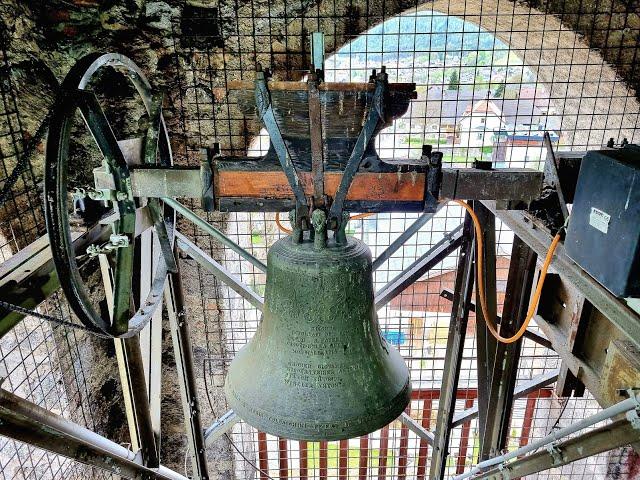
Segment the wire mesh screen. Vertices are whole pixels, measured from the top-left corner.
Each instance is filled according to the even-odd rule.
[[[418,96],[404,116],[380,134],[375,145],[381,158],[419,158],[423,143],[443,152],[446,165],[470,165],[477,160],[490,160],[497,166],[541,168],[546,154],[542,139],[547,131],[556,149],[578,151],[601,147],[612,137],[614,143],[638,141],[638,100],[627,82],[634,78],[638,28],[633,14],[609,4],[600,12],[567,5],[546,11],[506,2],[463,3],[436,2],[410,9],[398,16],[388,14],[395,6],[334,2],[310,7],[289,2],[281,5],[223,5],[215,12],[225,41],[213,48],[175,42],[180,57],[193,59],[182,64],[183,99],[190,95],[197,110],[213,108],[213,123],[193,150],[219,143],[224,154],[258,156],[267,153],[269,137],[256,119],[240,113],[235,95],[226,92],[230,81],[253,80],[257,64],[270,69],[275,80],[304,80],[309,67],[308,32],[323,31],[330,54],[325,63],[325,81],[363,82],[384,64],[392,82],[415,82]],[[428,478],[431,447],[398,421],[375,433],[350,441],[310,443],[289,441],[258,432],[241,422],[230,435],[237,449],[235,474],[239,478]],[[379,312],[382,334],[399,349],[410,367],[414,388],[409,414],[428,429],[434,429],[452,304],[440,296],[441,289],[453,289],[457,259],[453,254]],[[558,399],[552,384],[514,401],[508,448],[515,449],[599,408],[593,398]],[[215,345],[208,359],[214,364],[210,388],[222,387],[226,364],[252,336],[259,322],[258,312],[227,287],[216,284],[217,301],[204,307],[207,329],[215,330],[226,348]],[[376,288],[381,288],[463,221],[460,208],[449,206],[418,231],[375,274]],[[222,223],[231,237],[264,261],[269,246],[283,235],[276,227],[273,214],[228,214]],[[383,214],[350,223],[350,233],[368,243],[375,258],[418,217],[412,214]],[[475,417],[452,430],[447,476],[459,475],[478,461],[478,423]],[[456,412],[472,409],[478,396],[474,319],[472,315],[465,345]],[[524,341],[517,378],[519,384],[560,367],[558,355],[528,339]],[[211,252],[260,294],[264,294],[265,276],[229,251],[222,252],[209,243]],[[497,258],[499,298],[503,298],[514,234],[497,224]],[[616,461],[602,455],[551,473],[571,477],[581,475],[588,464],[597,479]],[[623,33],[612,35],[603,24],[603,15],[625,25]],[[564,25],[577,21],[582,36]],[[193,231],[202,246],[210,240]],[[599,52],[587,44],[608,46]],[[604,61],[616,57],[616,69]],[[222,73],[211,67],[222,60]],[[216,405],[218,415],[224,406],[223,400]],[[210,99],[204,86],[211,88],[214,98]]]
[[[53,325],[33,317],[27,317],[0,338],[0,381],[2,388],[62,416],[94,430],[100,430],[90,406],[99,393],[95,391],[89,379],[93,366],[91,358],[93,341],[88,341],[86,334],[58,325]],[[42,168],[24,157],[25,146],[29,137],[35,133],[24,130],[12,77],[12,64],[5,45],[8,33],[2,22],[0,34],[0,252],[0,265],[27,247],[46,232],[41,195]],[[3,479],[52,479],[99,478],[112,478],[100,471],[75,462],[71,460],[7,438],[0,438],[0,474]],[[39,307],[39,311],[71,320],[69,311],[62,296],[56,293]],[[11,272],[0,267],[3,277]]]
[[[456,2],[441,0],[428,3],[339,1],[221,2],[213,8],[180,4],[172,12],[162,54],[170,52],[166,115],[170,127],[175,161],[182,165],[197,165],[215,142],[225,155],[262,155],[270,143],[257,118],[241,113],[236,96],[227,91],[234,80],[253,80],[257,65],[270,69],[275,80],[303,80],[309,69],[309,32],[324,31],[327,50],[325,80],[339,82],[364,82],[373,70],[385,66],[392,82],[415,82],[418,96],[405,115],[381,133],[375,143],[380,158],[418,158],[425,143],[443,152],[446,165],[469,166],[476,160],[491,160],[495,166],[541,167],[546,154],[541,136],[547,131],[557,149],[576,151],[597,148],[608,142],[640,142],[640,109],[634,88],[640,85],[638,66],[640,20],[632,2],[535,2],[536,7],[502,0]],[[241,421],[231,433],[232,478],[428,478],[432,449],[398,420],[366,437],[339,442],[302,443],[280,439],[256,431]],[[429,431],[435,428],[452,303],[439,294],[444,289],[453,289],[458,258],[455,252],[378,312],[383,336],[401,352],[410,369],[415,392],[408,413]],[[89,365],[81,353],[78,334],[28,319],[2,340],[3,386],[93,428],[94,420],[85,405],[92,394],[83,372]],[[209,421],[227,409],[221,390],[229,360],[255,334],[260,314],[237,294],[187,259],[183,259],[201,394],[201,404]],[[550,385],[514,401],[508,448],[521,446],[598,408],[592,398],[558,399]],[[3,261],[45,232],[39,198],[41,171],[30,164],[2,207],[1,233]],[[375,287],[380,289],[462,222],[461,208],[447,205],[375,271]],[[69,478],[87,474],[77,464],[3,439],[0,468],[5,478]],[[281,236],[272,213],[201,214],[263,261],[270,245]],[[5,182],[17,161],[25,137],[12,89],[9,60],[3,51],[0,127],[1,184]],[[349,233],[367,242],[375,258],[419,217],[395,212],[350,222]],[[181,222],[179,228],[260,294],[264,294],[265,276],[192,226]],[[478,420],[473,418],[452,429],[447,476],[464,472],[479,460]],[[478,390],[474,317],[470,316],[455,411],[460,414],[476,404]],[[517,376],[517,384],[560,368],[556,353],[525,339]],[[497,224],[497,274],[499,299],[504,297],[513,236],[503,225]],[[599,478],[621,458],[602,455],[552,472],[563,478],[583,476],[587,464],[592,478]],[[73,372],[73,382],[59,372]]]

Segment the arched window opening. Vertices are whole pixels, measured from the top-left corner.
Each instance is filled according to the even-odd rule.
[[[414,82],[418,93],[406,114],[380,133],[375,144],[380,158],[417,159],[425,143],[442,152],[446,166],[469,167],[477,160],[491,161],[495,167],[542,168],[547,154],[542,135],[548,131],[555,149],[580,150],[599,147],[611,136],[636,135],[637,103],[629,93],[619,93],[624,102],[623,114],[616,114],[619,102],[607,110],[599,100],[594,101],[589,123],[577,115],[591,99],[579,97],[588,88],[575,82],[570,72],[567,80],[549,82],[549,69],[561,71],[566,65],[552,66],[541,59],[548,53],[541,48],[537,62],[532,59],[531,49],[519,45],[527,32],[513,34],[516,47],[474,21],[433,10],[417,10],[383,21],[337,49],[325,62],[325,82],[366,82],[372,70],[385,66],[391,82]],[[376,478],[388,463],[390,478],[426,478],[430,463],[430,448],[398,421],[364,439],[304,445],[253,432],[245,425],[238,426],[234,438],[242,439],[247,454],[260,461],[261,468],[278,473],[284,449],[290,475],[326,478]],[[434,425],[446,351],[446,343],[452,304],[441,296],[441,291],[453,288],[458,255],[453,253],[378,312],[381,333],[401,352],[410,369],[416,397],[411,406],[411,415],[428,428]],[[455,205],[447,205],[422,227],[373,274],[378,289],[401,273],[463,221],[463,211]],[[548,387],[515,402],[508,445],[517,447],[542,434],[548,418],[557,416],[560,408]],[[419,215],[393,212],[350,222],[349,233],[367,242],[375,259],[416,220]],[[253,252],[264,252],[282,233],[276,229],[271,214],[231,214],[233,227]],[[478,459],[478,422],[474,420],[457,427],[451,436],[449,476],[461,473]],[[468,330],[456,409],[461,411],[474,405],[479,385],[475,355],[475,320],[472,314]],[[557,354],[526,340],[519,362],[518,383],[559,367]],[[498,222],[496,229],[497,296],[500,306],[504,298],[514,234]],[[235,330],[230,350],[235,351],[253,332],[259,320],[241,309],[230,313],[233,322],[244,326],[240,338]],[[249,143],[249,156],[265,155],[270,145],[268,135],[264,129]],[[589,397],[575,401],[573,417],[587,416],[597,405]],[[263,285],[264,278],[243,272],[253,285]],[[610,90],[597,88],[605,97],[622,87],[613,83]],[[252,469],[245,461],[237,468]],[[599,121],[610,113],[610,123]],[[592,60],[604,72],[601,60]]]

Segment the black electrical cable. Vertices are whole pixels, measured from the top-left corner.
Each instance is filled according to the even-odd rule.
[[[39,70],[55,94],[55,99],[34,135],[27,140],[23,142],[23,150],[21,154],[17,154],[18,160],[12,171],[5,180],[0,193],[0,206],[2,206],[8,199],[15,184],[22,174],[26,172],[30,164],[30,160],[32,156],[36,151],[38,146],[44,138],[47,131],[52,113],[60,101],[60,85],[57,79],[51,70],[47,67],[41,66]]]
[[[553,425],[549,430],[545,436],[549,435],[557,428],[562,417],[568,404],[570,399],[566,398],[564,403],[561,408],[561,410],[556,419]]]
[[[73,328],[91,333],[102,338],[113,338],[99,333],[83,325],[75,323],[50,315],[31,310],[11,303],[0,300],[0,308],[10,311],[16,312],[26,316],[31,316],[57,324],[71,328]]]
[[[10,196],[12,188],[23,173],[26,172],[29,166],[29,161],[36,149],[38,145],[43,139],[48,128],[51,110],[45,117],[35,134],[25,144],[24,149],[11,173],[6,179],[0,193],[0,207],[4,204]]]
[[[227,439],[230,444],[243,459],[247,463],[259,473],[264,476],[271,480],[276,480],[266,472],[256,465],[249,459],[245,455],[237,446],[233,441],[229,435],[225,431],[224,435]],[[209,393],[209,385],[207,380],[206,371],[206,363],[207,359],[205,358],[203,361],[203,378],[207,400],[214,418],[218,418]],[[210,374],[212,374],[211,365],[210,367]]]

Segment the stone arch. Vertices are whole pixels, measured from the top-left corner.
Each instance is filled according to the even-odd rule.
[[[561,130],[564,134],[564,146],[576,150],[600,147],[611,137],[619,141],[626,137],[630,142],[640,142],[640,107],[638,94],[629,85],[640,85],[640,72],[633,65],[638,53],[638,45],[633,33],[640,29],[640,15],[617,0],[605,0],[597,7],[587,7],[577,0],[567,0],[558,5],[548,4],[545,12],[524,4],[517,4],[507,0],[471,0],[464,2],[441,0],[422,2],[392,1],[382,2],[320,0],[320,2],[303,2],[297,11],[286,11],[284,5],[269,5],[270,17],[293,18],[276,26],[268,22],[242,22],[228,41],[241,41],[237,35],[253,35],[260,39],[268,39],[270,54],[256,55],[256,62],[271,66],[278,79],[300,80],[306,60],[300,52],[308,51],[307,32],[320,29],[331,34],[326,40],[327,51],[331,53],[374,26],[397,15],[428,9],[455,16],[478,25],[516,50],[526,66],[534,70],[540,83],[544,84],[561,119]],[[610,29],[615,25],[621,28],[620,33],[603,36],[597,34],[602,28],[589,28],[597,22]],[[248,122],[244,138],[256,136],[260,130],[258,122]],[[241,18],[249,18],[252,10],[247,5],[237,10]],[[249,146],[232,145],[235,152]],[[604,52],[611,63],[606,62],[600,52]],[[610,10],[609,16],[601,13]]]
[[[450,0],[435,0],[408,7],[404,2],[387,2],[383,13],[378,5],[368,5],[368,19],[376,19],[378,24],[397,15],[426,10],[431,10],[459,18],[477,25],[508,45],[537,76],[539,82],[545,85],[559,117],[565,145],[576,151],[601,147],[611,137],[618,141],[626,138],[631,142],[640,142],[640,107],[637,94],[626,82],[634,82],[634,70],[629,73],[625,81],[612,66],[573,29],[563,24],[558,16],[504,0],[475,0],[463,2],[454,2]],[[311,12],[320,12],[323,18],[314,24],[308,20],[296,19],[288,25],[289,36],[297,32],[302,39],[306,28],[321,28],[336,34],[328,38],[327,51],[334,52],[351,40],[376,25],[363,25],[356,12],[364,7],[364,2],[355,0],[342,12],[337,12],[337,18],[348,15],[340,24],[331,22],[328,14],[335,8],[335,2],[326,0],[311,8]],[[632,20],[640,22],[637,14],[631,14]],[[570,5],[567,11],[573,12],[575,8]],[[580,17],[575,20],[580,25]]]

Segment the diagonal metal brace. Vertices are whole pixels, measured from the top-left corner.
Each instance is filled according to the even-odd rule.
[[[270,140],[295,196],[297,206],[307,207],[307,201],[301,184],[290,154],[284,141],[275,117],[265,74],[262,70],[256,71],[255,90],[255,96],[258,115],[270,136]]]
[[[384,121],[384,115],[385,99],[388,89],[388,76],[383,66],[381,72],[375,76],[375,82],[376,86],[373,94],[371,106],[364,124],[344,170],[340,184],[336,192],[329,214],[329,228],[337,231],[342,222],[342,212],[344,204],[348,191],[362,160],[367,147],[374,133],[380,122]]]

